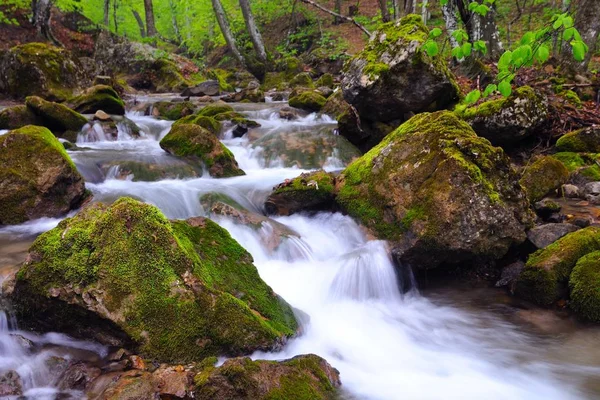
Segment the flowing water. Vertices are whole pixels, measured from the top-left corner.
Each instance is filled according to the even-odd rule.
[[[582,326],[548,311],[523,309],[514,305],[502,292],[491,289],[439,288],[420,293],[416,288],[403,295],[385,242],[370,240],[351,218],[339,214],[321,213],[272,218],[257,231],[225,217],[211,216],[250,252],[263,279],[293,306],[302,311],[303,335],[290,341],[281,353],[256,353],[251,357],[262,359],[282,359],[305,353],[315,353],[327,359],[341,373],[344,399],[592,399],[600,396],[600,329]],[[171,122],[129,114],[144,132],[141,139],[133,139],[123,131],[117,141],[107,141],[99,134],[81,134],[77,142],[81,149],[70,153],[97,201],[111,202],[122,196],[130,196],[158,206],[168,217],[176,219],[208,214],[198,199],[204,194],[216,192],[227,195],[250,211],[260,213],[266,197],[276,184],[300,174],[304,170],[283,167],[285,159],[265,159],[263,148],[253,148],[247,136],[235,139],[226,131],[223,141],[232,151],[247,176],[215,180],[205,174],[192,178],[177,177],[150,182],[142,182],[119,173],[119,165],[128,161],[171,166],[181,162],[162,151],[157,143],[169,130]],[[39,336],[17,330],[17,321],[0,312],[0,370],[15,370],[21,375],[28,398],[54,398],[53,377],[47,362],[58,354],[62,357],[101,358],[107,350],[101,346],[75,341],[57,333]],[[333,120],[312,115],[291,122],[278,119],[277,109],[281,104],[235,105],[236,109],[261,123],[262,127],[251,132],[254,138],[272,133],[336,128]],[[0,228],[0,269],[5,275],[24,259],[27,247],[36,235],[55,226],[59,219],[43,219],[25,224]],[[265,240],[280,223],[297,232],[276,246],[268,245]],[[321,166],[331,170],[342,168],[343,164],[334,151]],[[33,349],[23,345],[24,338],[33,342]]]

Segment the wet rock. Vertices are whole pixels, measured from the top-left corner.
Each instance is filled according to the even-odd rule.
[[[285,215],[290,215],[304,211],[322,211],[335,209],[335,179],[332,174],[327,173],[323,171],[318,171],[311,173],[305,173],[294,179],[285,181],[274,188],[273,192],[270,194],[265,203],[265,209],[268,214]]]
[[[105,374],[94,380],[90,385],[86,391],[87,397],[91,399],[114,400],[160,400],[159,394],[156,391],[152,379],[152,373],[137,370],[133,370],[122,373]]]
[[[10,334],[11,338],[15,339],[14,340],[22,349],[27,350],[32,350],[35,346],[35,344],[30,340],[21,335],[17,334]]]
[[[203,103],[211,103],[215,101],[212,97],[208,96],[201,96],[196,99],[196,102]]]
[[[335,91],[331,88],[327,87],[318,87],[317,90],[317,92],[326,98],[330,97],[334,92]]]
[[[304,398],[318,400],[324,400],[336,398],[337,390],[341,385],[338,371],[332,367],[323,359],[315,355],[310,354],[298,356],[282,362],[264,361],[253,361],[249,358],[241,358],[229,359],[220,367],[208,367],[195,376],[194,380],[196,384],[196,398],[202,400],[226,400],[230,399],[247,400],[255,400]]]
[[[14,370],[10,370],[0,374],[0,396],[18,396],[22,395],[23,391],[23,387],[21,379],[18,373]]]
[[[43,125],[49,129],[57,136],[73,141],[84,125],[88,123],[87,119],[80,114],[61,104],[47,101],[37,96],[32,96],[26,98],[26,106],[30,109],[43,121]]]
[[[112,85],[113,79],[109,76],[95,76],[93,84],[96,85],[106,85],[110,86]]]
[[[259,88],[247,88],[235,93],[232,93],[220,99],[226,102],[245,102],[258,103],[265,102],[265,95],[263,91]]]
[[[43,126],[44,124],[43,120],[38,115],[33,112],[33,110],[25,105],[19,105],[0,110],[0,129],[17,129],[24,126],[31,125],[38,125]]]
[[[365,49],[348,61],[344,71],[341,85],[345,100],[357,109],[359,116],[368,120],[386,122],[400,119],[404,120],[407,113],[416,113],[447,108],[457,102],[459,91],[452,74],[438,56],[431,58],[421,50],[421,46],[428,37],[428,29],[424,26],[420,17],[415,15],[410,15],[398,21],[385,24],[373,34]]]
[[[588,320],[596,322],[600,322],[600,292],[598,289],[598,282],[600,282],[600,251],[596,251],[588,254],[579,259],[572,272],[569,281],[570,295],[571,301],[569,306],[581,316]]]
[[[298,119],[299,115],[297,111],[294,108],[285,106],[287,107],[282,107],[279,111],[279,117],[282,119],[288,120],[289,121]]]
[[[507,287],[510,293],[514,293],[516,282],[519,276],[524,269],[525,263],[521,261],[518,261],[503,268],[502,270],[500,279],[496,282],[495,287]]]
[[[209,80],[192,87],[186,88],[181,94],[182,97],[187,97],[192,96],[196,97],[205,96],[218,96],[220,93],[220,88],[218,80]]]
[[[239,176],[245,174],[239,167],[233,155],[217,138],[214,134],[203,128],[197,125],[187,124],[178,124],[173,126],[167,135],[160,141],[160,145],[164,150],[173,155],[204,163],[211,176],[220,178],[225,177]]]
[[[333,89],[333,88],[335,84],[334,80],[333,75],[329,73],[325,73],[317,80],[316,85],[318,87],[324,87],[328,88]]]
[[[101,374],[100,368],[91,366],[84,362],[75,362],[68,367],[58,380],[58,388],[61,390],[77,390],[82,391],[86,389],[89,384]]]
[[[360,152],[343,137],[334,134],[329,127],[317,129],[302,129],[297,131],[281,130],[275,130],[261,137],[252,143],[252,147],[261,151],[260,155],[264,158],[266,166],[282,164],[286,167],[295,167],[309,169],[321,168],[334,158],[340,160],[343,165],[347,165],[351,161],[360,156]]]
[[[136,182],[154,182],[166,179],[182,179],[199,177],[202,173],[201,169],[194,167],[183,161],[171,164],[162,164],[133,161],[115,161],[100,166],[100,168],[106,175],[110,175],[111,178],[123,180],[130,180]]]
[[[272,93],[271,98],[272,101],[285,101],[286,99],[286,93],[282,92],[274,92],[276,93]]]
[[[569,172],[565,166],[558,160],[550,156],[544,156],[536,159],[527,166],[525,168],[523,172],[522,177],[519,182],[526,190],[528,198],[532,203],[540,200],[549,193],[553,191],[557,191],[569,179]]]
[[[544,248],[548,246],[564,236],[579,229],[577,226],[569,223],[552,223],[543,225],[537,226],[528,231],[527,236],[530,242],[534,244],[539,249]]]
[[[82,94],[69,101],[71,108],[80,113],[87,114],[95,114],[99,109],[109,114],[120,115],[125,115],[125,104],[116,91],[112,87],[105,85],[97,85],[88,89]]]
[[[194,398],[192,383],[193,385],[193,372],[187,371],[182,366],[160,366],[153,374],[152,378],[157,391],[160,393],[161,398],[176,399],[189,399]]]
[[[449,112],[418,114],[386,137],[381,143],[349,166],[339,177],[337,203],[349,214],[374,231],[379,238],[393,242],[393,254],[400,263],[407,263],[416,268],[429,268],[484,259],[500,259],[511,246],[522,243],[526,238],[525,230],[532,224],[533,217],[526,198],[508,158],[500,148],[493,147],[486,139],[479,138],[468,125]]]
[[[232,132],[234,138],[238,138],[241,137],[248,132],[248,127],[244,124],[239,124],[237,125],[236,125]]]
[[[83,69],[79,62],[65,49],[42,43],[29,43],[14,47],[4,53],[0,58],[0,92],[16,98],[24,98],[28,96],[35,95],[54,101],[63,101],[70,97],[73,90],[79,87],[84,78],[82,74]]]
[[[318,93],[313,91],[308,91],[300,94],[294,97],[291,97],[289,101],[290,106],[311,112],[317,112],[321,110],[327,101],[325,97]]]
[[[556,144],[557,149],[561,152],[573,152],[596,153],[600,153],[600,126],[594,126],[568,133],[559,138]]]
[[[174,121],[187,116],[195,113],[196,107],[192,102],[188,101],[178,102],[161,101],[152,104],[150,113],[152,116],[159,117]]]
[[[570,198],[579,198],[580,196],[580,192],[579,188],[575,185],[571,184],[564,184],[566,185],[562,185],[562,193],[565,197]]]
[[[527,261],[525,268],[517,281],[516,294],[521,297],[541,305],[547,306],[567,296],[569,277],[579,259],[590,253],[600,250],[600,227],[589,227],[568,234],[555,242],[531,255]]]
[[[509,147],[515,145],[524,139],[540,131],[548,119],[548,103],[546,98],[530,87],[525,86],[517,89],[508,97],[485,102],[480,105],[462,110],[458,114],[468,122],[479,136],[487,138],[493,145]]]
[[[74,217],[62,221],[58,227],[41,235],[30,250],[27,261],[20,270],[13,290],[7,293],[23,326],[41,331],[52,330],[137,350],[143,355],[161,362],[181,362],[202,359],[208,356],[249,354],[254,351],[277,349],[298,329],[292,309],[261,280],[249,254],[226,231],[210,220],[198,217],[183,221],[168,221],[156,207],[123,197],[109,207],[97,203],[85,208]]]
[[[71,210],[79,207],[88,196],[84,185],[84,181],[62,145],[54,135],[46,128],[35,126],[27,126],[0,136],[0,205],[0,225],[21,223],[25,221],[42,217],[57,217],[65,214]]]
[[[111,119],[110,115],[109,115],[105,112],[101,110],[98,110],[94,115],[93,119],[96,120],[102,121],[106,121]]]
[[[534,204],[534,209],[539,216],[543,219],[549,218],[552,214],[560,212],[562,208],[560,204],[551,199],[546,198]]]
[[[290,80],[289,84],[291,88],[301,87],[311,89],[315,87],[311,77],[310,74],[309,74],[305,72],[301,72],[295,76]]]
[[[585,185],[584,189],[585,199],[591,203],[592,204],[596,204],[596,205],[600,204],[600,182],[590,182]]]

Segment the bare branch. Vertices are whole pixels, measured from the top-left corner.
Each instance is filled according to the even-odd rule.
[[[360,29],[366,34],[371,37],[371,34],[364,26],[360,24],[353,18],[348,17],[335,12],[324,7],[311,0],[299,0],[304,3],[309,4],[333,16],[347,21],[352,23]]]

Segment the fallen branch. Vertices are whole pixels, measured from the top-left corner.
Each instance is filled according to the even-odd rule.
[[[311,0],[299,0],[304,3],[309,4],[317,8],[322,11],[327,13],[333,16],[347,21],[352,23],[360,29],[370,37],[372,35],[371,34],[364,26],[360,24],[353,18],[348,17],[335,12],[324,7],[318,4]]]

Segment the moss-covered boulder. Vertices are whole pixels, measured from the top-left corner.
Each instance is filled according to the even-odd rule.
[[[380,237],[394,242],[394,254],[400,262],[407,262],[416,267],[429,268],[448,263],[459,263],[480,258],[498,258],[503,256],[512,245],[523,242],[526,238],[525,232],[533,217],[524,192],[518,182],[518,174],[511,168],[509,159],[500,148],[493,147],[486,139],[479,138],[468,125],[450,112],[422,113],[412,118],[386,137],[381,143],[350,165],[339,178],[337,202],[352,216],[371,229]]]
[[[309,74],[305,72],[301,72],[293,77],[290,81],[289,84],[291,88],[302,87],[311,89],[315,87],[315,86],[311,77],[310,74]]]
[[[223,101],[228,102],[256,103],[265,103],[265,95],[264,91],[257,86],[255,87],[251,86],[238,92],[232,93],[222,98]]]
[[[332,400],[338,398],[337,390],[341,384],[339,372],[328,364],[326,360],[312,354],[295,357],[281,362],[260,360],[254,361],[249,358],[239,358],[227,360],[221,367],[207,367],[193,378],[196,385],[195,398],[202,400],[273,400],[277,399],[312,400]]]
[[[551,156],[544,156],[536,159],[526,166],[523,172],[520,182],[525,189],[529,200],[533,203],[539,201],[552,191],[558,190],[562,185],[566,183],[569,177],[569,172],[562,162]]]
[[[313,91],[308,91],[300,94],[294,97],[290,98],[289,102],[290,106],[312,112],[317,112],[321,110],[327,101],[327,99],[317,92]]]
[[[177,63],[169,59],[164,58],[160,58],[153,63],[151,69],[152,84],[157,92],[178,92],[190,86],[190,82],[183,76]]]
[[[249,254],[221,227],[206,218],[169,221],[156,207],[123,197],[109,207],[102,204],[89,206],[74,217],[64,220],[54,229],[41,235],[31,247],[28,259],[18,273],[10,296],[23,325],[43,330],[63,331],[78,337],[93,338],[103,343],[133,346],[144,355],[162,362],[200,360],[207,356],[248,354],[254,351],[279,348],[288,336],[295,334],[297,327],[291,308],[261,280]]]
[[[374,34],[364,50],[350,59],[345,68],[341,85],[345,99],[357,109],[361,118],[384,122],[406,118],[406,114],[444,109],[458,101],[459,91],[452,73],[448,70],[445,60],[439,55],[430,58],[420,47],[427,40],[429,33],[420,16],[409,15],[396,22],[385,23]]]
[[[55,135],[71,141],[75,141],[78,133],[81,131],[82,127],[89,122],[85,117],[62,104],[47,101],[37,96],[31,96],[26,99],[26,106],[43,121],[43,125],[52,131]]]
[[[194,114],[196,107],[193,103],[189,101],[178,102],[162,101],[151,104],[151,110],[150,114],[156,117],[159,117],[174,121],[187,116]]]
[[[260,151],[257,155],[263,159],[266,166],[283,165],[287,167],[296,167],[304,169],[314,169],[321,168],[334,161],[346,165],[361,155],[359,151],[342,136],[334,134],[331,128],[324,127],[319,129],[301,129],[297,131],[281,130],[276,130],[264,135],[252,143],[252,147]]]
[[[289,85],[289,80],[284,72],[266,72],[264,80],[262,87],[266,90],[279,90],[279,91],[288,89]]]
[[[192,124],[197,125],[207,130],[217,136],[220,134],[222,126],[221,122],[210,116],[198,115],[190,115],[177,120],[173,125],[173,127],[184,124]]]
[[[588,182],[600,181],[600,154],[596,153],[584,153],[564,152],[560,152],[552,155],[552,156],[562,162],[571,174],[569,180],[580,184],[584,184]]]
[[[28,125],[38,125],[43,126],[43,122],[41,118],[34,113],[30,108],[25,105],[19,105],[7,108],[0,111],[0,129],[16,129]]]
[[[37,126],[26,126],[0,136],[0,205],[0,225],[15,224],[42,217],[55,217],[63,215],[71,210],[79,207],[88,195],[85,188],[84,181],[66,152],[63,146],[58,140],[48,129]]]
[[[231,112],[234,112],[234,109],[229,105],[222,102],[207,105],[198,111],[198,115],[212,117],[214,117],[220,114]]]
[[[244,175],[244,171],[240,169],[233,155],[217,138],[214,134],[198,125],[188,124],[177,124],[171,128],[170,132],[160,141],[160,145],[164,150],[173,155],[181,157],[185,157],[194,161],[201,161],[206,167],[211,176],[220,178]]]
[[[556,144],[557,149],[561,152],[571,152],[594,153],[600,153],[600,127],[596,126],[590,127],[568,133],[559,138]]]
[[[325,87],[333,89],[335,84],[334,80],[333,75],[329,73],[325,73],[320,77],[319,78],[316,83],[316,87]]]
[[[97,85],[88,89],[81,95],[76,97],[70,101],[70,104],[73,109],[81,113],[88,114],[95,114],[99,109],[109,114],[120,115],[125,115],[125,105],[117,93],[112,87],[105,85]]]
[[[0,58],[0,92],[15,98],[23,98],[27,96],[36,95],[50,100],[63,101],[70,97],[73,90],[79,87],[83,78],[82,73],[84,69],[68,50],[41,43],[29,43],[14,47],[3,54]]]
[[[287,180],[276,186],[265,202],[265,208],[268,214],[285,215],[291,215],[295,213],[306,211],[327,211],[335,209],[335,176],[322,170],[310,173],[304,173],[293,179]]]
[[[509,146],[514,145],[526,138],[537,133],[542,129],[548,118],[548,105],[545,97],[527,85],[514,90],[509,97],[485,102],[480,105],[461,110],[457,110],[457,114],[468,122],[479,136],[487,138],[493,144],[499,146]]]
[[[518,279],[515,292],[518,296],[541,305],[549,305],[567,296],[569,278],[574,267],[581,258],[590,253],[600,250],[600,227],[588,227],[567,235],[543,249],[539,250],[530,256],[523,271]]]
[[[569,284],[570,290],[570,299],[571,297],[570,307],[580,315],[589,320],[596,322],[600,322],[600,251],[596,251],[586,255],[579,259],[570,276]]]

